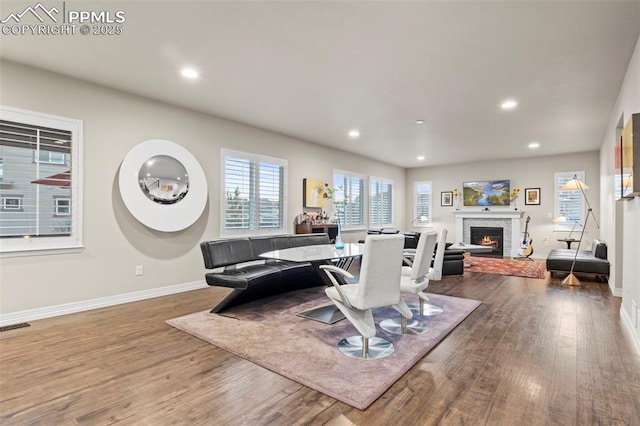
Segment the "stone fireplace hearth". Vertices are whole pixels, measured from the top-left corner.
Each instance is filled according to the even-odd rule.
[[[513,210],[505,210],[477,211],[461,210],[453,212],[456,220],[455,234],[456,242],[462,242],[472,244],[470,227],[498,227],[503,229],[503,245],[502,257],[516,257],[520,244],[520,224],[525,211]]]

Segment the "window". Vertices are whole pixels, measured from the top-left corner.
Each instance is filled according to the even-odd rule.
[[[431,192],[432,185],[430,181],[426,181],[422,182],[414,182],[414,219],[411,221],[418,227],[430,226],[431,224],[432,199]]]
[[[555,190],[555,206],[554,219],[564,215],[567,221],[554,223],[554,231],[563,231],[580,230],[584,221],[584,217],[583,196],[580,190],[566,191],[559,190],[559,188],[572,179],[576,175],[580,181],[584,182],[585,171],[572,171],[570,172],[559,172],[554,174]]]
[[[15,195],[10,195],[2,194],[2,210],[9,211],[22,211],[22,195],[17,196]]]
[[[393,225],[393,181],[379,178],[371,177],[370,179],[369,206],[369,226],[379,226],[381,227]]]
[[[285,160],[224,149],[222,149],[222,170],[224,186],[222,205],[222,214],[221,235],[225,236],[240,235],[254,235],[286,232],[285,188],[287,164]]]
[[[349,172],[334,170],[333,176],[335,192],[333,201],[335,213],[344,229],[356,229],[365,227],[366,214],[365,209],[366,204],[365,199],[365,182],[366,176]]]
[[[82,121],[0,106],[0,156],[2,163],[2,207],[0,211],[0,252],[17,254],[40,250],[82,248],[81,199],[81,169]]]
[[[70,206],[71,206],[71,202],[70,198],[62,197],[54,197],[54,215],[59,216],[69,216],[71,211]]]

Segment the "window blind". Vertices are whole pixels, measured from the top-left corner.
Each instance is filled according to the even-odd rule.
[[[414,215],[415,213],[414,222],[418,225],[427,225],[431,223],[431,208],[432,204],[431,187],[431,182],[416,182],[414,185]]]
[[[569,231],[572,229],[580,229],[584,221],[583,196],[580,190],[564,191],[558,189],[576,176],[584,183],[584,171],[575,171],[573,172],[563,172],[555,173],[555,195],[556,199],[555,208],[555,217],[566,216],[566,222],[556,223],[554,227],[555,231]]]
[[[393,224],[393,182],[376,178],[370,178],[369,211],[369,226],[376,225],[380,226],[391,225]]]
[[[339,171],[334,171],[334,188],[336,188],[333,201],[335,212],[341,223],[344,227],[360,227],[365,226],[365,177],[354,173]]]
[[[224,230],[228,233],[259,233],[263,231],[286,231],[284,201],[286,161],[237,152],[225,151],[224,157],[224,178],[225,198],[223,206]]]

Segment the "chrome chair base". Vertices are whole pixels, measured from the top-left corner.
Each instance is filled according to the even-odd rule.
[[[414,315],[427,316],[432,316],[441,314],[445,311],[440,307],[427,303],[423,303],[422,306],[423,312],[420,312],[420,303],[412,303],[407,305]]]
[[[426,324],[413,319],[406,321],[406,326],[403,326],[403,321],[404,317],[399,317],[397,318],[392,318],[386,319],[380,322],[380,327],[384,330],[388,332],[393,334],[406,335],[417,335],[426,333],[429,330]]]
[[[374,360],[384,358],[394,353],[394,347],[392,343],[384,339],[378,337],[374,337],[367,339],[361,336],[351,336],[339,341],[337,345],[338,350],[344,354],[353,358]]]

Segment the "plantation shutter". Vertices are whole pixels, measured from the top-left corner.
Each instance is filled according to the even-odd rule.
[[[339,219],[341,224],[346,227],[357,227],[365,225],[365,178],[364,176],[346,172],[334,171],[334,181],[336,190],[334,196],[334,206],[335,212]]]
[[[229,151],[225,151],[224,160],[224,230],[229,232],[254,231],[260,232],[277,230],[285,231],[284,185],[285,169],[285,160],[271,159],[255,155]]]
[[[393,183],[390,181],[381,180],[372,178],[370,182],[369,207],[369,225],[391,225],[393,222],[393,207],[392,203],[393,187]]]
[[[426,225],[431,223],[431,182],[415,182],[415,203],[415,216],[414,220],[417,225]]]
[[[564,191],[558,189],[576,176],[584,183],[584,171],[577,171],[575,172],[567,172],[555,173],[556,200],[555,213],[556,217],[561,216],[565,216],[567,221],[555,225],[555,230],[570,230],[576,225],[575,229],[581,227],[584,222],[583,196],[580,190]]]

